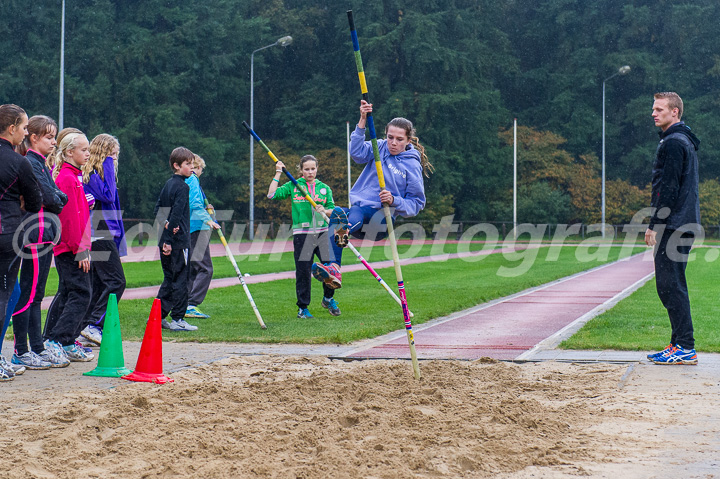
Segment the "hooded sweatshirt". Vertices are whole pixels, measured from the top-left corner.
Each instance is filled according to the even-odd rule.
[[[386,189],[393,195],[394,216],[411,217],[416,215],[424,208],[426,200],[425,196],[420,153],[410,144],[398,155],[394,156],[390,154],[386,140],[377,140],[378,148],[381,160]],[[374,162],[374,155],[371,141],[365,141],[365,130],[357,127],[351,136],[350,149],[351,156],[356,163],[366,165],[351,190],[350,197],[351,205],[368,206],[378,209],[382,208],[379,196],[380,190],[376,168]]]
[[[127,246],[121,208],[120,204],[113,157],[107,157],[103,162],[104,180],[96,170],[89,176],[88,183],[83,186],[86,192],[95,198],[95,204],[91,214],[93,228],[92,235],[94,237],[110,234],[102,239],[113,239],[121,257],[127,255]],[[96,218],[96,214],[102,217]]]
[[[83,186],[77,177],[82,174],[80,169],[67,162],[62,164],[60,171],[55,181],[58,188],[68,196],[68,201],[59,215],[61,226],[61,240],[53,249],[55,256],[68,252],[75,254],[83,253],[87,256],[91,247],[91,231],[89,217],[89,209]]]
[[[652,173],[652,193],[651,206],[656,209],[654,214],[651,218],[649,228],[654,229],[655,225],[663,224],[667,229],[698,233],[700,228],[699,191],[699,173],[697,151],[699,147],[700,141],[682,121],[659,133],[660,138]]]

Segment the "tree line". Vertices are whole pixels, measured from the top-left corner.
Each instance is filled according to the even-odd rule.
[[[433,219],[450,213],[464,221],[506,221],[512,219],[512,119],[519,119],[519,221],[536,222],[599,222],[602,82],[626,64],[632,71],[606,82],[607,219],[614,223],[627,222],[638,208],[649,205],[649,178],[658,136],[650,116],[653,92],[675,90],[685,99],[685,119],[700,138],[703,223],[720,224],[720,134],[716,113],[720,95],[720,56],[716,50],[720,34],[713,21],[720,13],[720,4],[711,1],[625,0],[549,0],[542,2],[471,0],[384,0],[376,2],[317,0],[66,0],[65,126],[76,126],[91,136],[104,132],[118,136],[121,144],[119,186],[125,216],[147,218],[170,170],[166,160],[174,146],[185,145],[206,159],[208,166],[201,184],[217,209],[233,209],[238,222],[248,217],[249,137],[240,123],[249,121],[250,53],[290,34],[293,44],[268,48],[255,54],[254,127],[281,160],[292,166],[303,154],[315,154],[320,160],[320,178],[332,186],[340,204],[346,203],[346,123],[356,124],[360,94],[345,10],[353,9],[378,129],[396,115],[411,118],[437,172],[426,182],[428,206],[420,218]],[[0,26],[0,45],[6,53],[0,72],[0,101],[20,104],[31,114],[47,114],[57,119],[60,45],[60,0],[33,3],[5,0],[0,8],[6,21]],[[259,220],[287,220],[290,211],[263,199],[274,165],[259,147],[255,151],[255,217]]]

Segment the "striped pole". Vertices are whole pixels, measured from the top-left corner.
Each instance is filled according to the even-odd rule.
[[[225,249],[227,256],[234,268],[251,306],[262,329],[267,329],[267,327],[263,320],[251,294],[244,280],[243,276],[231,251],[223,233],[222,228],[216,230]],[[206,197],[204,201],[209,214],[215,221],[214,211],[207,207],[210,205]]]
[[[401,299],[397,296],[387,284],[364,258],[352,244],[348,241],[348,246],[358,259],[379,283],[391,296],[398,304],[402,305]],[[307,201],[311,204],[314,209],[318,205],[308,193],[287,170],[284,166],[282,170],[288,178],[303,195]],[[278,159],[260,138],[254,130],[244,121],[243,125],[253,137],[261,146],[273,160],[276,164]],[[321,212],[323,219],[329,223],[329,219],[325,213]],[[413,317],[413,313],[409,311],[410,317]]]
[[[414,338],[407,300],[394,231],[389,205],[383,204],[384,212],[396,275],[406,331],[409,344],[415,378],[420,379],[420,372],[415,347]],[[354,23],[352,10],[348,10],[347,13],[354,52],[354,56],[363,100],[369,103],[369,99],[367,85],[361,57],[358,38]],[[366,119],[375,160],[375,165],[379,183],[381,190],[385,190],[385,183],[372,113],[368,113]]]

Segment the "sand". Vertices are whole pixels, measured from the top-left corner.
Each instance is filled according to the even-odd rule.
[[[414,381],[410,364],[404,361],[345,362],[331,359],[261,355],[235,356],[173,373],[174,383],[161,386],[110,380],[95,385],[57,388],[55,392],[20,386],[22,379],[0,385],[0,398],[6,390],[6,406],[0,413],[0,478],[141,478],[174,477],[233,478],[430,478],[447,477],[498,478],[611,477],[669,477],[669,470],[685,471],[684,477],[713,477],[720,469],[716,459],[720,444],[720,392],[712,371],[689,367],[665,367],[644,365],[574,364],[551,362],[517,364],[492,361],[422,361],[422,380]],[[686,398],[672,391],[687,386],[696,390]],[[663,444],[668,437],[682,440],[683,445]],[[53,371],[38,371],[25,374],[49,374]]]

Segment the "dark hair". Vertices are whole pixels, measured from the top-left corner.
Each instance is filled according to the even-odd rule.
[[[304,163],[310,161],[314,161],[316,164],[316,168],[319,164],[317,158],[312,155],[304,155],[300,160],[300,162],[298,166],[298,170],[301,171],[303,168]]]
[[[4,104],[0,106],[0,132],[4,132],[11,126],[17,126],[22,120],[23,116],[27,116],[25,111],[20,107],[14,104]]]
[[[184,147],[176,147],[172,152],[170,156],[169,163],[171,168],[175,171],[175,165],[181,166],[183,162],[188,161],[193,162],[195,155],[188,149]]]
[[[425,152],[425,148],[421,145],[417,136],[413,125],[411,121],[401,117],[393,118],[386,126],[385,131],[386,135],[388,130],[391,126],[404,130],[406,135],[415,148],[421,154],[421,163],[424,175],[429,178],[430,173],[434,172],[434,167],[430,162]]]
[[[28,120],[28,134],[20,145],[18,146],[17,151],[24,156],[25,156],[32,145],[30,139],[31,135],[35,134],[39,137],[52,132],[54,130],[57,134],[57,124],[52,118],[42,115],[35,115]]]
[[[677,108],[678,110],[678,120],[680,120],[683,114],[683,101],[677,93],[673,92],[659,92],[654,94],[654,99],[664,99],[668,100],[668,106],[671,110]]]

